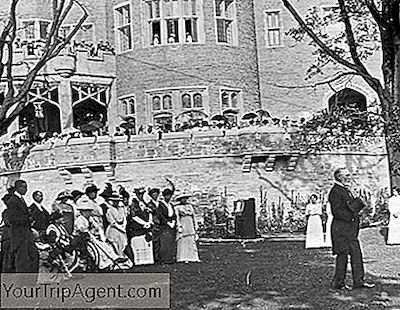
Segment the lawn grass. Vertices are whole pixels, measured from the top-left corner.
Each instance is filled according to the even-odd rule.
[[[305,250],[303,241],[265,241],[243,245],[239,243],[220,244],[220,243],[200,245],[199,249],[202,264],[177,264],[165,266],[155,266],[137,267],[135,271],[154,272],[168,272],[171,276],[171,309],[177,310],[218,309],[224,310],[235,309],[352,309],[400,309],[400,246],[389,247],[384,244],[383,239],[376,229],[366,229],[361,231],[361,239],[368,280],[377,284],[374,289],[339,292],[331,289],[330,284],[334,268],[334,259],[329,249]],[[351,285],[351,276],[349,272],[348,279]]]

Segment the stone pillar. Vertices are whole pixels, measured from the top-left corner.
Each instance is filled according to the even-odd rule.
[[[73,126],[73,120],[72,97],[72,93],[70,81],[68,78],[61,78],[60,80],[59,93],[59,102],[61,113],[61,125],[62,131]]]
[[[119,123],[121,121],[118,116],[119,112],[118,107],[118,103],[116,85],[116,80],[114,80],[111,85],[109,90],[110,94],[110,101],[108,102],[107,113],[108,113],[107,118],[107,122],[109,129],[109,136],[113,136],[115,132],[115,128]]]

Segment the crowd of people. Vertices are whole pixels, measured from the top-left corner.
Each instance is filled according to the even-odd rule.
[[[135,188],[131,194],[121,185],[116,191],[109,182],[102,191],[96,185],[91,183],[86,185],[84,191],[76,190],[70,191],[66,190],[59,193],[50,209],[42,206],[44,195],[40,190],[32,193],[33,203],[27,206],[24,196],[27,191],[27,183],[19,179],[2,199],[6,207],[2,214],[3,226],[0,259],[1,272],[12,273],[37,273],[39,281],[46,282],[50,279],[60,281],[66,277],[71,277],[73,272],[98,271],[108,271],[130,269],[133,265],[158,264],[171,264],[177,262],[200,262],[196,243],[198,236],[196,232],[197,226],[194,215],[194,209],[190,202],[191,195],[185,192],[175,195],[175,185],[169,180],[166,188]]]

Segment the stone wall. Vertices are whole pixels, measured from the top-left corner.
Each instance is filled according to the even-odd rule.
[[[126,137],[117,137],[113,139],[109,137],[88,138],[61,140],[53,144],[40,145],[32,148],[22,148],[4,153],[0,165],[2,171],[0,175],[1,193],[5,191],[7,185],[11,184],[18,178],[25,178],[30,186],[29,194],[36,189],[44,191],[46,195],[46,204],[50,202],[58,192],[66,188],[73,189],[82,189],[85,182],[96,182],[99,186],[108,181],[126,186],[130,191],[137,186],[166,186],[165,177],[173,178],[178,190],[188,189],[192,191],[217,194],[226,192],[229,203],[238,198],[255,197],[258,205],[260,204],[260,188],[271,200],[278,200],[288,203],[294,192],[306,195],[312,192],[326,192],[332,184],[331,172],[337,167],[346,166],[353,172],[363,188],[371,192],[389,186],[388,165],[383,140],[378,137],[370,141],[364,140],[363,147],[347,145],[339,149],[308,155],[298,147],[295,135],[291,141],[282,133],[233,133],[212,132],[189,135],[179,133],[166,135],[160,141],[157,137],[145,136],[132,137],[131,141],[126,141]]]

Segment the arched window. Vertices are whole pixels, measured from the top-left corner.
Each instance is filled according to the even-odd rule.
[[[202,95],[198,93],[197,93],[193,95],[194,106],[195,108],[199,108],[203,106],[202,101]]]
[[[237,93],[232,93],[231,96],[231,104],[232,108],[237,108],[238,104],[238,102],[237,97],[238,97]]]
[[[189,94],[186,94],[182,95],[182,108],[191,108],[191,96]]]
[[[172,99],[170,95],[165,95],[163,98],[163,109],[165,110],[172,109]]]
[[[152,100],[153,111],[154,110],[160,110],[161,108],[161,100],[159,96],[154,96]]]
[[[229,95],[225,92],[223,92],[221,97],[222,101],[222,108],[229,108]]]
[[[123,100],[122,103],[123,114],[126,115],[128,114],[128,104],[127,100]]]
[[[135,101],[132,97],[131,99],[129,99],[128,109],[128,113],[131,114],[135,114]]]

